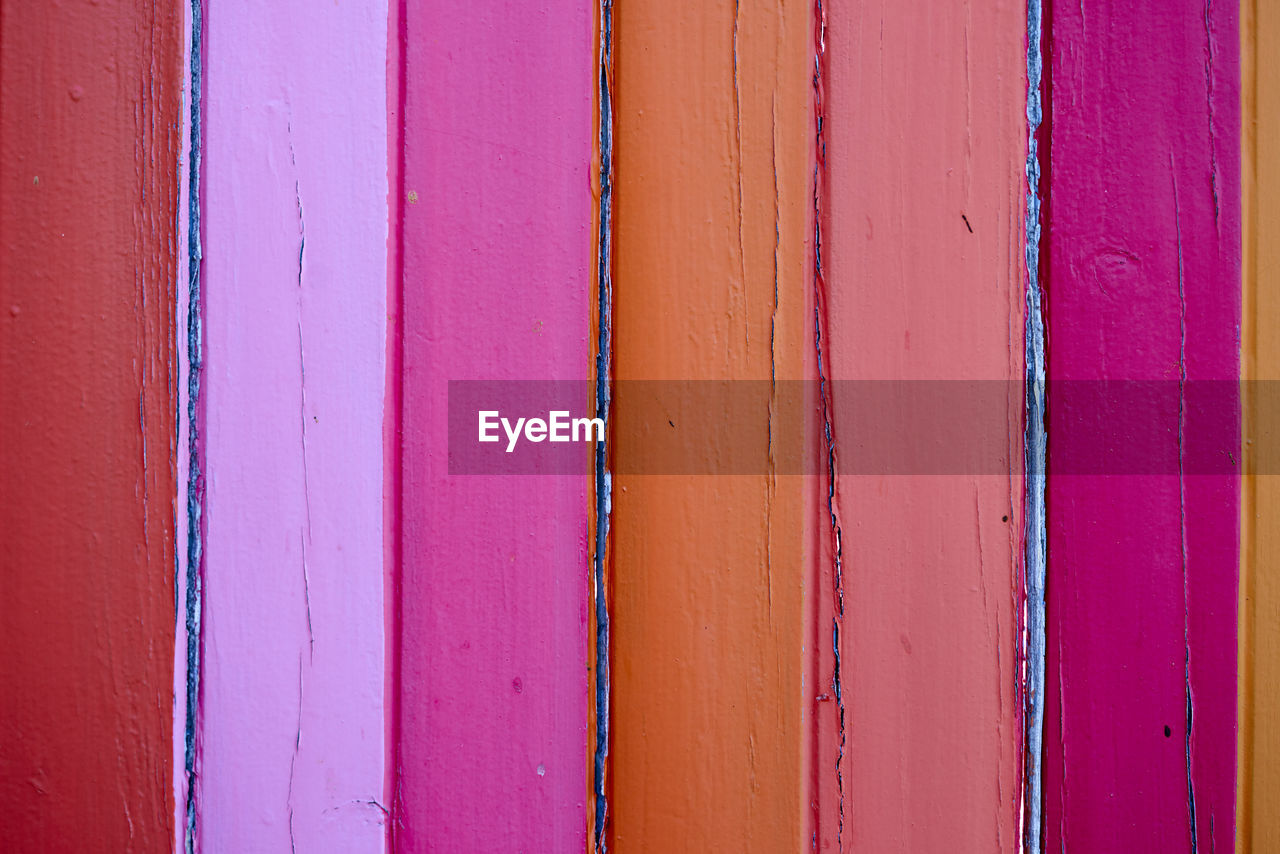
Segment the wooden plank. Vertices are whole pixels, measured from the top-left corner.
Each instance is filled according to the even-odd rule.
[[[762,462],[730,477],[718,460],[754,442],[774,453],[774,429],[788,413],[803,424],[799,403],[785,410],[768,384],[803,381],[812,365],[812,5],[804,4],[642,2],[618,4],[614,18],[616,47],[614,361],[617,390],[612,517],[611,847],[618,850],[779,852],[808,850],[807,732],[813,689],[805,685],[806,615],[803,604],[814,536],[805,516],[814,501],[812,481]],[[629,383],[636,381],[730,380],[723,390],[759,388],[742,424],[710,441],[699,433],[698,415],[717,416],[698,405],[648,424],[657,411],[627,407]],[[695,386],[653,385],[657,401],[701,403]],[[669,429],[679,448],[674,458],[661,457]],[[683,472],[663,467],[676,457],[689,466]]]
[[[592,257],[595,53],[593,4],[579,0],[559,0],[538,6],[514,2],[451,3],[440,0],[411,0],[404,6],[403,219],[403,443],[397,773],[394,832],[397,851],[583,851],[586,841],[588,506],[588,450],[581,449],[581,474],[552,477],[450,473],[449,381],[575,381],[585,408],[591,367]]]
[[[384,684],[383,472],[387,242],[386,4],[275,3],[267,10],[251,3],[217,3],[205,20],[204,259],[204,600],[198,808],[200,842],[208,851],[334,850],[372,853],[385,849],[387,808]]]
[[[822,72],[820,345],[830,427],[834,491],[818,573],[817,650],[825,702],[819,704],[817,848],[836,851],[1019,851],[1022,709],[1019,691],[1023,528],[1024,210],[1026,144],[1025,8],[1018,4],[983,3],[919,6],[874,2],[829,5]],[[866,455],[866,429],[919,438],[956,419],[961,444],[930,456]],[[933,389],[910,418],[886,406],[866,415],[870,380],[894,393]],[[988,419],[949,412],[946,400],[982,400]]]
[[[1049,14],[1049,184],[1047,288],[1049,398],[1048,579],[1048,697],[1045,732],[1046,850],[1210,851],[1234,838],[1238,533],[1240,250],[1238,35],[1234,4],[1054,3]]]
[[[1272,475],[1279,473],[1277,388],[1280,377],[1280,337],[1273,331],[1280,322],[1280,207],[1274,199],[1280,180],[1280,11],[1274,4],[1245,0],[1241,3],[1243,260],[1243,308],[1241,368],[1244,381],[1244,455],[1246,476],[1242,488],[1241,577],[1239,653],[1240,736],[1237,839],[1239,852],[1266,851],[1280,845],[1280,729],[1275,725],[1280,708],[1280,647],[1280,485]]]
[[[88,838],[102,850],[166,852],[175,838],[173,788],[174,555],[176,399],[175,317],[179,156],[182,135],[183,19],[180,5],[125,2],[97,5],[6,2],[0,8],[0,196],[0,614],[0,824],[9,850],[81,850]]]

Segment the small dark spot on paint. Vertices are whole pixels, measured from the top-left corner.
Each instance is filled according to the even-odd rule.
[[[1167,724],[1164,728],[1164,734],[1166,738],[1170,738],[1172,734],[1171,728]]]
[[[313,416],[313,422],[318,423],[318,418],[317,416]]]
[[[15,304],[10,306],[10,309],[9,309],[11,316],[16,317],[21,313],[21,308]]]
[[[674,428],[675,425],[674,425],[673,421],[669,420],[668,422],[671,427]]]
[[[74,101],[80,101],[83,96],[83,90],[81,86],[77,85],[73,85],[69,90],[69,96]]]
[[[912,645],[907,635],[903,633],[900,637],[900,642],[906,654],[911,655],[913,650]]]
[[[518,694],[523,693],[523,683],[521,677],[515,677],[512,681],[512,687],[514,692]]]
[[[1008,522],[1009,518],[1007,515],[1003,515],[1002,518],[1002,522]]]
[[[971,225],[968,220],[966,215],[962,214],[962,219],[968,230],[972,235],[973,229]]]

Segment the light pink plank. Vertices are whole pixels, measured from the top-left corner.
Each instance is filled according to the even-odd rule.
[[[383,401],[385,392],[387,125],[386,78],[387,4],[287,2],[211,4],[206,16],[204,215],[206,474],[207,482],[199,819],[201,840],[206,851],[382,851],[385,846],[384,598],[383,549]]]

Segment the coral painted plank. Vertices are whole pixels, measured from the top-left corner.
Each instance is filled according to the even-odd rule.
[[[1020,3],[939,4],[925,8],[877,2],[829,5],[822,70],[821,275],[819,289],[821,365],[830,390],[824,411],[830,423],[834,486],[830,514],[822,507],[825,550],[819,565],[817,633],[820,690],[817,777],[819,851],[1018,851],[1021,771],[1020,612],[1023,531],[1024,209],[1026,144],[1026,12]],[[988,401],[995,414],[985,425],[961,423],[962,434],[983,452],[981,466],[918,470],[895,457],[850,463],[860,454],[859,436],[847,396],[869,380],[908,390],[918,380]],[[931,422],[902,423],[903,435],[919,435]],[[947,412],[925,410],[924,418],[949,420]]]
[[[1245,0],[1241,7],[1241,32],[1243,100],[1243,308],[1241,368],[1245,379],[1244,438],[1245,477],[1242,498],[1240,633],[1240,729],[1238,829],[1239,852],[1266,851],[1280,847],[1280,690],[1280,572],[1280,480],[1272,476],[1280,472],[1277,455],[1280,376],[1280,270],[1280,64],[1280,9],[1273,4]]]
[[[87,840],[102,851],[168,852],[175,836],[173,790],[174,547],[176,406],[175,299],[184,37],[181,5],[123,2],[99,5],[4,2],[0,9],[0,307],[0,650],[0,820],[6,849],[16,851],[83,851]]]
[[[1240,153],[1237,8],[1232,4],[1108,3],[1053,3],[1049,15],[1049,204],[1047,224],[1048,410],[1048,697],[1045,728],[1046,850],[1208,851],[1232,844],[1235,817],[1236,657],[1239,494]]]
[[[386,4],[243,3],[214,3],[205,20],[204,242],[204,584],[198,816],[200,842],[208,851],[377,851],[385,849],[387,812],[384,677],[383,417],[387,283]]]
[[[408,1],[402,23],[404,155],[400,202],[403,206],[402,549],[395,841],[398,851],[582,851],[586,843],[588,508],[589,452],[582,449],[582,475],[538,476],[450,474],[448,407],[450,380],[559,380],[580,382],[585,409],[591,365],[594,109],[596,59],[593,4],[579,0],[544,3]]]
[[[686,449],[700,446],[694,417],[662,416],[656,436],[620,402],[615,414],[613,513],[610,847],[623,851],[703,851],[780,852],[809,850],[806,729],[814,691],[805,684],[806,617],[803,607],[813,534],[806,523],[813,482],[782,468],[706,476],[654,470],[654,453],[664,435],[683,436]],[[616,88],[616,270],[614,282],[615,377],[620,389],[635,380],[686,380],[799,381],[812,367],[811,243],[812,177],[812,6],[804,3],[686,3],[673,0],[620,3],[615,12]],[[717,452],[773,436],[779,418],[804,414],[771,394],[757,397],[743,425],[707,446],[703,457],[689,461],[697,471],[717,472]]]

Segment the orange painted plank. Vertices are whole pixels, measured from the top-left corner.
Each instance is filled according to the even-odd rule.
[[[612,509],[612,737],[609,778],[610,848],[621,851],[780,853],[807,849],[804,583],[811,558],[806,521],[814,481],[761,467],[733,477],[665,473],[651,455],[661,442],[628,407],[628,383],[635,380],[800,380],[813,350],[811,294],[812,6],[807,3],[636,1],[615,8],[615,190],[614,365],[619,397],[615,407]],[[771,393],[757,397],[742,432],[723,441],[765,437],[770,427]],[[663,416],[659,428],[690,443],[696,428],[677,414]],[[715,471],[714,458],[685,457],[702,471]],[[658,401],[682,389],[657,387]]]
[[[1243,422],[1245,471],[1242,486],[1239,675],[1238,851],[1274,851],[1280,844],[1280,544],[1280,483],[1276,452],[1280,367],[1280,260],[1280,10],[1274,3],[1244,0],[1241,5],[1243,254],[1243,320],[1241,332],[1241,370],[1245,385]]]
[[[1022,708],[1018,694],[1023,501],[1024,213],[1026,11],[1021,3],[911,4],[875,1],[828,5],[824,60],[821,66],[824,160],[820,167],[822,365],[829,386],[835,486],[832,516],[822,521],[837,528],[819,569],[821,674],[830,700],[819,705],[817,850],[871,852],[1016,851],[1019,844]],[[939,398],[986,400],[994,418],[957,427],[982,457],[976,466],[942,456],[917,470],[911,457],[857,458],[860,436],[853,422],[864,381],[941,381]],[[918,435],[929,423],[903,418],[888,407],[871,423],[888,434]],[[946,423],[951,416],[925,406],[912,414]]]

